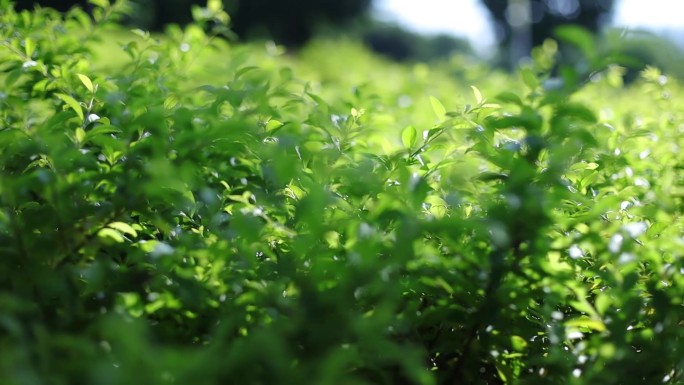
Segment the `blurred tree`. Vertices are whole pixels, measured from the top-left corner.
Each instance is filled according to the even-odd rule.
[[[241,38],[266,37],[274,39],[277,43],[293,47],[300,46],[310,39],[317,28],[323,25],[329,25],[338,26],[345,22],[366,12],[370,7],[372,0],[225,0],[226,8],[232,19],[232,28]]]
[[[295,47],[301,46],[309,40],[320,26],[339,26],[345,22],[363,14],[369,10],[372,0],[223,0],[232,21],[232,29],[241,39],[258,38],[268,38],[286,46]],[[205,5],[207,0],[130,0],[135,10],[129,20],[130,24],[150,30],[161,30],[169,23],[186,24],[192,21],[191,11],[192,5]],[[74,6],[86,7],[87,0],[18,0],[16,4],[18,9],[29,9],[37,5],[54,8],[63,12]]]
[[[508,65],[515,65],[519,59],[529,54],[530,49],[534,46],[540,45],[546,38],[552,35],[554,29],[560,25],[569,24],[579,25],[596,34],[611,15],[615,0],[481,0],[492,15],[500,45],[503,51],[508,53]]]
[[[457,53],[469,55],[473,54],[472,47],[467,40],[446,34],[424,35],[409,31],[398,25],[371,21],[361,30],[360,35],[365,45],[373,51],[396,61],[420,61],[429,62],[450,57]]]
[[[415,48],[417,45],[417,36],[398,26],[394,25],[381,26],[371,27],[361,33],[362,39],[365,45],[373,51],[384,56],[396,61],[405,61],[415,56]]]
[[[196,5],[201,6],[206,5],[206,0],[132,0],[137,8],[143,11],[141,14],[147,14],[150,25],[145,26],[153,30],[163,30],[165,26],[172,23],[177,24],[184,25],[192,22],[191,8]]]
[[[89,8],[88,7],[88,0],[15,0],[15,9],[19,10],[23,10],[32,9],[37,6],[47,7],[55,9],[61,12],[66,12],[71,8],[75,6],[79,6],[85,9]]]

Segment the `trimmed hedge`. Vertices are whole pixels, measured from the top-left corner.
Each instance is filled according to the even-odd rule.
[[[345,45],[313,47],[298,60],[283,56],[278,47],[230,46],[216,36],[227,19],[217,0],[194,12],[198,23],[155,37],[139,30],[129,36],[111,24],[125,7],[99,0],[92,19],[77,9],[64,16],[46,9],[16,13],[7,1],[0,2],[0,257],[0,383],[10,385],[53,384],[681,384],[683,368],[682,157],[682,88],[652,67],[632,89],[621,89],[620,68],[605,66],[583,34],[569,29],[563,37],[584,49],[591,77],[563,67],[563,79],[549,78],[557,46],[548,40],[514,79],[491,73],[471,90],[434,69],[386,64]]]

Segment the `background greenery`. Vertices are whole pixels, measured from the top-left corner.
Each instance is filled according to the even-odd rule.
[[[0,0],[0,233],[0,379],[2,384],[291,384],[681,384],[684,365],[682,226],[682,89],[677,80],[649,66],[629,88],[624,86],[625,69],[611,62],[590,35],[577,28],[560,29],[557,39],[575,47],[585,67],[557,64],[558,43],[548,39],[533,51],[533,60],[511,76],[456,56],[433,66],[395,64],[370,54],[357,41],[317,40],[292,57],[276,44],[234,44],[224,39],[228,17],[217,0],[193,11],[197,23],[168,29],[163,36],[121,29],[112,23],[126,11],[125,3],[92,2],[91,17],[76,8],[65,15],[46,9],[16,12],[8,1]]]

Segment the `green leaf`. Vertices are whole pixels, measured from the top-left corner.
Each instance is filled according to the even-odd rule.
[[[596,51],[593,35],[587,30],[581,27],[574,25],[564,25],[557,28],[554,33],[556,37],[560,40],[575,46],[588,58],[594,58]]]
[[[433,110],[435,114],[439,120],[444,120],[446,115],[446,110],[442,103],[436,98],[432,96],[430,96],[430,102]]]
[[[577,301],[570,301],[569,304],[577,310],[586,314],[590,315],[593,319],[597,319],[601,317],[599,315],[596,311],[586,299],[582,298],[581,300]]]
[[[565,326],[568,327],[583,328],[597,331],[601,332],[606,330],[604,323],[599,320],[593,319],[586,317],[579,317],[577,318],[571,319],[565,322]]]
[[[75,133],[75,137],[78,143],[83,143],[85,138],[86,138],[86,133],[83,128],[79,126],[79,127],[76,128]]]
[[[265,127],[267,132],[270,132],[279,128],[283,126],[283,123],[277,120],[272,119],[270,120],[269,120]]]
[[[137,237],[137,233],[135,229],[130,225],[123,222],[113,222],[107,225],[109,226],[107,227],[117,230],[122,233],[130,235],[134,237]]]
[[[416,128],[412,126],[407,126],[403,131],[401,136],[403,145],[407,148],[412,148],[415,144],[417,140],[417,136],[418,136]]]
[[[520,106],[524,105],[520,97],[516,94],[512,92],[508,91],[505,91],[495,96],[494,99],[498,100],[498,101],[510,103],[515,104]]]
[[[423,133],[425,140],[428,141],[432,139],[434,137],[440,135],[443,131],[444,133],[445,128],[441,127],[434,127],[432,128],[426,132]]]
[[[519,336],[515,335],[511,337],[511,344],[514,350],[519,351],[523,351],[526,347],[528,343],[527,342],[524,338],[523,338]]]
[[[476,101],[476,102],[478,105],[482,104],[483,100],[484,100],[482,95],[480,91],[477,87],[473,86],[471,86],[471,88],[473,91]]]
[[[358,119],[363,115],[365,111],[362,109],[360,110],[356,108],[352,108],[351,111],[351,115],[354,119]]]
[[[98,233],[98,237],[111,240],[117,243],[122,243],[126,240],[125,239],[122,234],[118,231],[114,229],[110,228],[103,228],[105,229],[101,229]]]
[[[164,109],[168,110],[172,109],[178,104],[179,100],[177,96],[173,95],[169,95],[164,101]]]
[[[99,125],[94,128],[86,133],[85,140],[86,142],[98,136],[103,135],[121,132],[121,130],[113,126],[109,125]]]
[[[30,59],[32,56],[36,46],[34,41],[30,38],[27,37],[24,42],[24,49],[26,56]]]
[[[581,104],[577,103],[565,103],[557,107],[556,113],[558,116],[563,115],[568,116],[591,123],[597,122],[598,120],[593,111],[585,106]]]
[[[72,97],[68,95],[60,93],[58,93],[54,94],[63,101],[70,107],[74,110],[81,120],[85,119],[84,118],[84,114],[81,105]]]
[[[340,234],[337,232],[333,231],[329,231],[324,236],[327,243],[329,247],[334,249],[340,247]]]
[[[132,29],[131,32],[136,35],[140,37],[145,40],[148,40],[150,36],[149,32],[139,29]]]
[[[5,76],[5,81],[4,83],[6,88],[9,88],[22,76],[23,72],[20,68],[9,71]]]
[[[97,6],[101,8],[106,8],[110,6],[109,1],[107,0],[89,0],[89,3]]]
[[[221,0],[208,0],[207,5],[207,9],[213,13],[219,12],[223,9],[223,5]]]
[[[595,303],[595,307],[597,311],[600,315],[604,315],[611,305],[612,303],[610,296],[604,293],[600,293],[596,296]]]
[[[80,80],[88,90],[92,93],[94,92],[94,87],[92,82],[88,76],[81,74],[77,74]]]
[[[449,294],[451,295],[454,294],[454,291],[452,287],[441,277],[437,277],[436,279],[435,277],[435,282],[441,287]]]
[[[538,78],[534,73],[532,69],[528,68],[523,68],[520,70],[520,74],[523,81],[531,90],[534,90],[538,88],[540,84],[540,82]]]

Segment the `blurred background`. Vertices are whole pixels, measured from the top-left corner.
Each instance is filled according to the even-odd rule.
[[[224,5],[231,17],[231,27],[237,39],[274,41],[294,54],[314,38],[344,37],[360,41],[369,49],[391,60],[403,62],[431,62],[449,59],[455,55],[471,57],[504,68],[512,68],[530,54],[532,48],[552,36],[556,27],[567,24],[580,25],[596,35],[604,52],[625,54],[634,59],[629,65],[634,72],[648,64],[656,66],[673,76],[684,77],[684,20],[681,16],[680,0],[392,0],[224,0]],[[160,32],[169,24],[186,24],[192,21],[191,7],[205,5],[205,0],[131,0],[132,11],[125,23],[130,26]],[[19,0],[14,3],[21,9],[43,6],[65,11],[74,6],[89,7],[86,0]]]

